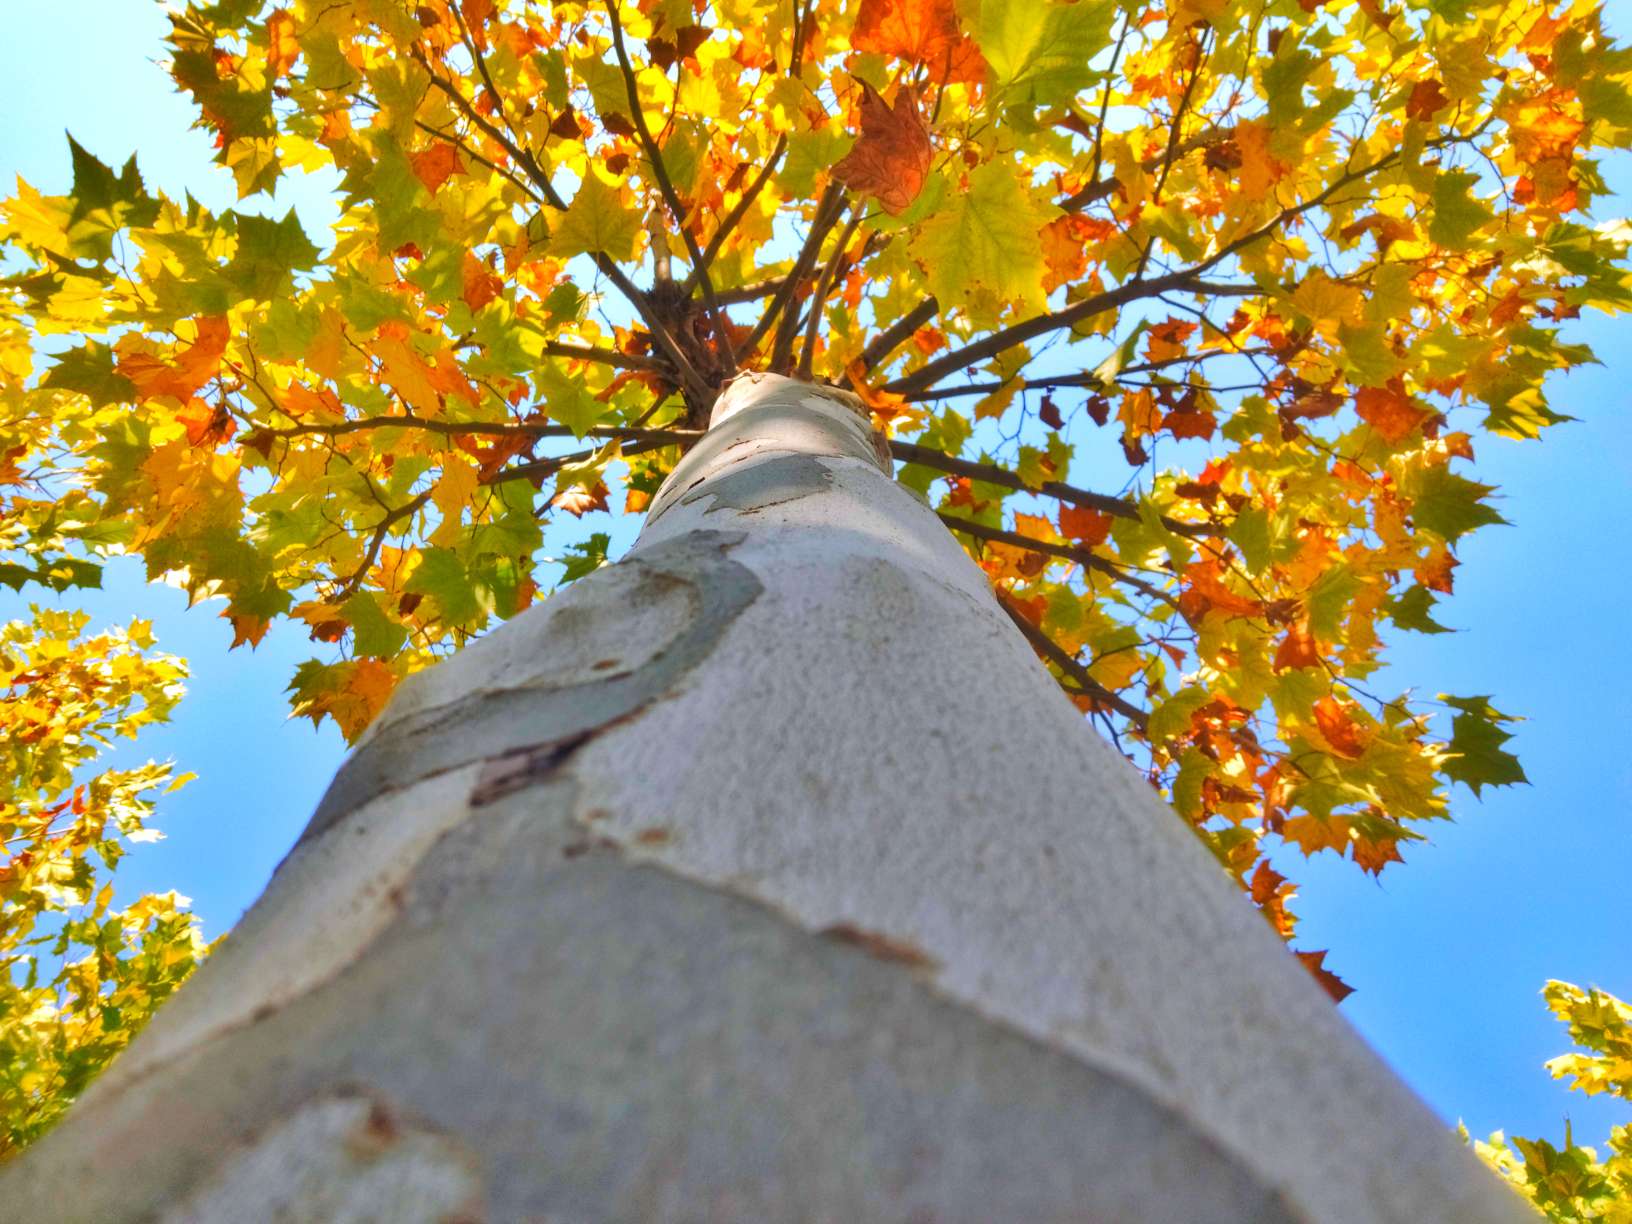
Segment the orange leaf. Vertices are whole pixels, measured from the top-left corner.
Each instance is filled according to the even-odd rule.
[[[468,251],[464,256],[462,266],[462,298],[473,313],[499,296],[503,286],[502,280],[491,272],[489,268]]]
[[[1418,582],[1429,589],[1448,594],[1452,593],[1454,585],[1453,571],[1459,563],[1443,542],[1435,542],[1426,555],[1414,568],[1413,573]]]
[[[1170,431],[1175,439],[1192,438],[1205,440],[1211,438],[1216,428],[1216,419],[1212,413],[1192,410],[1169,411],[1162,419],[1162,426]]]
[[[564,510],[580,519],[586,512],[608,509],[608,489],[603,482],[597,481],[595,485],[589,488],[579,486],[567,489],[555,495],[549,504],[552,508]]]
[[[1398,844],[1396,839],[1383,838],[1373,839],[1360,838],[1353,843],[1353,858],[1363,871],[1376,875],[1390,862],[1404,862],[1397,848]]]
[[[1320,699],[1314,704],[1313,713],[1316,726],[1327,743],[1337,754],[1348,759],[1358,758],[1364,751],[1371,738],[1370,733],[1350,716],[1343,704],[1328,695]]]
[[[429,192],[435,193],[454,174],[464,172],[457,150],[452,144],[436,143],[426,149],[411,154],[409,160],[412,171]]]
[[[1255,614],[1261,611],[1261,602],[1237,594],[1225,584],[1218,562],[1211,558],[1196,560],[1185,569],[1183,575],[1185,587],[1180,597],[1181,609],[1188,618],[1198,619],[1214,609],[1233,613]]]
[[[846,157],[833,167],[834,177],[855,191],[872,194],[890,214],[903,211],[921,192],[930,167],[931,153],[929,134],[911,90],[901,90],[893,109],[871,85],[861,81],[862,99],[859,105],[861,137]]]
[[[300,53],[300,47],[295,35],[295,19],[287,10],[279,9],[269,15],[266,22],[268,39],[267,70],[269,76],[276,79],[286,75]]]
[[[1091,220],[1078,214],[1066,214],[1051,221],[1039,231],[1046,269],[1043,285],[1044,293],[1051,293],[1060,286],[1074,281],[1085,275],[1088,265],[1087,244],[1096,232]]]
[[[133,383],[142,397],[170,396],[185,403],[207,382],[217,375],[229,335],[228,323],[224,317],[211,316],[197,319],[197,339],[171,361],[147,354],[133,353],[122,355],[117,362],[118,372]]]
[[[1240,153],[1239,181],[1241,195],[1250,200],[1261,200],[1269,194],[1276,182],[1287,173],[1289,167],[1269,152],[1269,131],[1264,123],[1253,121],[1241,121],[1235,127],[1235,143]]]
[[[1278,673],[1293,668],[1319,666],[1321,658],[1317,645],[1309,630],[1307,621],[1300,621],[1289,629],[1277,650],[1273,662],[1273,670]]]
[[[1431,414],[1419,408],[1394,383],[1386,388],[1361,388],[1355,395],[1357,414],[1369,424],[1391,445],[1397,444],[1422,425]]]
[[[967,84],[980,84],[984,79],[986,65],[974,41],[962,34],[954,0],[862,0],[850,41],[855,50],[891,55],[925,65],[936,82],[956,81]]]
[[[1054,535],[1054,524],[1045,517],[1021,512],[1016,512],[1015,517],[1015,529],[1018,534],[1034,539],[1050,542]]]
[[[1295,951],[1295,954],[1306,969],[1336,1002],[1340,1002],[1353,992],[1353,988],[1344,983],[1336,974],[1324,967],[1323,961],[1328,951],[1323,950],[1315,952]]]
[[[1103,544],[1108,537],[1112,522],[1111,515],[1071,504],[1063,504],[1059,513],[1059,529],[1062,536],[1086,544],[1091,547]]]
[[[1327,848],[1334,850],[1341,856],[1350,843],[1348,824],[1339,818],[1328,818],[1309,815],[1288,818],[1281,827],[1281,835],[1284,840],[1297,846],[1307,857]]]
[[[908,409],[905,398],[897,394],[883,391],[870,385],[868,379],[869,371],[858,357],[849,363],[846,372],[858,397],[880,421],[886,422]]]
[[[1409,96],[1406,109],[1409,118],[1421,120],[1430,120],[1434,114],[1451,103],[1442,91],[1440,80],[1430,78],[1416,83]]]

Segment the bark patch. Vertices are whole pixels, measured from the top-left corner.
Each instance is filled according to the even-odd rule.
[[[378,796],[482,759],[503,762],[478,785],[478,796],[493,787],[521,781],[513,771],[522,770],[531,785],[545,778],[594,734],[632,715],[672,690],[676,682],[710,655],[731,625],[764,589],[751,570],[728,556],[726,551],[744,538],[740,532],[697,531],[654,545],[618,565],[635,567],[653,583],[683,582],[693,590],[694,603],[690,621],[644,664],[625,673],[613,672],[582,683],[529,685],[475,692],[454,701],[417,712],[385,728],[345,761],[295,849],[336,826],[347,814]],[[582,621],[594,611],[593,596],[568,620]],[[458,657],[439,666],[458,668]],[[580,583],[595,585],[595,574]]]
[[[832,485],[833,475],[816,457],[806,454],[789,454],[742,466],[709,480],[680,499],[681,504],[689,504],[708,496],[714,499],[703,514],[711,514],[727,508],[750,513],[826,491]]]

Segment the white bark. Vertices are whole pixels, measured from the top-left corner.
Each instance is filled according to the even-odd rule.
[[[305,836],[232,938],[64,1122],[0,1178],[6,1217],[20,1220],[263,1219],[727,1220],[1520,1221],[1530,1217],[1358,1039],[1197,842],[1061,695],[932,511],[886,475],[865,425],[843,396],[770,376],[743,376],[720,399],[713,428],[663,488],[633,553],[406,685],[339,776]]]

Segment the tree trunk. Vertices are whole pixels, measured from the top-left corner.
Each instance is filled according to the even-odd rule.
[[[980,1221],[1519,1221],[1530,1217],[1365,1046],[1196,841],[1060,693],[932,510],[889,477],[866,425],[846,396],[773,376],[745,375],[720,398],[712,428],[661,490],[632,553],[406,684],[340,772],[302,839],[227,943],[55,1131],[0,1177],[2,1213],[13,1220]]]

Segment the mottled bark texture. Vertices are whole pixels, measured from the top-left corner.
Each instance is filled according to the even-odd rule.
[[[865,421],[844,395],[769,376],[743,376],[719,400],[712,429],[661,491],[634,552],[406,685],[340,773],[307,832],[237,932],[55,1131],[0,1176],[0,1211],[8,1220],[985,1221],[1519,1221],[1527,1215],[1364,1046],[1183,826],[1059,693],[932,510],[889,477]]]

